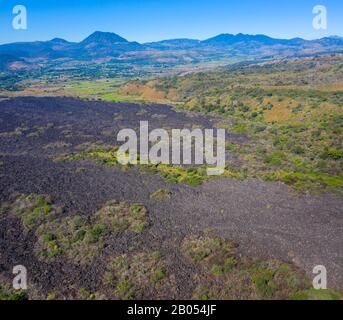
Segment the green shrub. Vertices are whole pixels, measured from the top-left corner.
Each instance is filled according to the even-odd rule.
[[[292,152],[296,154],[304,154],[305,150],[303,147],[298,146],[294,146],[292,149]]]
[[[343,158],[343,151],[335,148],[327,148],[321,155],[320,157],[323,159],[329,159],[329,158],[334,160],[338,160]]]
[[[280,166],[282,163],[282,159],[284,159],[286,155],[285,154],[284,152],[278,151],[274,151],[274,152],[267,156],[265,161],[269,164],[275,166]]]
[[[252,279],[254,282],[259,293],[262,297],[266,297],[268,298],[272,297],[275,292],[277,289],[277,285],[275,281],[274,280],[274,272],[268,269],[264,269],[260,268],[256,273],[252,275]]]

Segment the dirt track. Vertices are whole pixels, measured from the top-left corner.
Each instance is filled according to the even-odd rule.
[[[284,185],[253,180],[237,181],[226,179],[216,179],[196,188],[180,184],[169,184],[157,175],[142,174],[136,168],[125,172],[115,167],[107,167],[88,162],[55,163],[48,157],[57,150],[43,149],[47,144],[62,140],[71,144],[62,151],[68,151],[80,143],[101,141],[105,143],[114,143],[113,136],[121,128],[127,127],[137,128],[143,116],[155,127],[180,128],[196,125],[208,128],[213,126],[216,120],[198,115],[191,116],[175,112],[166,106],[150,105],[115,104],[100,102],[89,102],[66,98],[18,98],[0,101],[0,132],[14,132],[17,127],[27,127],[25,134],[0,137],[0,203],[6,202],[14,192],[24,193],[49,194],[55,203],[64,207],[64,215],[79,213],[87,215],[99,210],[106,202],[112,199],[140,202],[149,209],[150,229],[144,234],[116,239],[108,249],[112,253],[123,253],[134,243],[141,242],[145,246],[158,249],[167,256],[168,267],[176,276],[176,293],[165,293],[168,298],[189,298],[193,288],[189,276],[193,267],[178,255],[178,246],[185,235],[211,228],[216,235],[239,242],[245,254],[265,258],[273,257],[292,262],[304,269],[311,275],[312,268],[320,263],[328,268],[328,286],[343,289],[343,199],[329,194],[317,196],[298,195]],[[97,275],[103,268],[100,262],[84,269],[61,262],[52,266],[38,262],[32,255],[32,247],[36,238],[31,234],[26,236],[21,233],[20,223],[16,219],[2,217],[0,231],[0,270],[7,275],[14,264],[25,264],[32,273],[38,289],[49,293],[49,288],[72,281],[93,287],[99,282]],[[173,195],[165,202],[153,202],[148,195],[160,188],[169,189]],[[27,137],[38,130],[33,126],[44,127],[49,123],[54,124],[38,136]],[[244,136],[233,135],[228,138],[236,141],[244,141]],[[81,167],[86,170],[77,171]]]

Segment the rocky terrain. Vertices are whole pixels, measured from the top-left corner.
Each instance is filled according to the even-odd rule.
[[[12,266],[22,263],[28,270],[29,291],[21,296],[36,299],[192,299],[290,299],[318,298],[321,294],[327,298],[340,297],[336,292],[321,293],[310,290],[314,265],[325,265],[328,271],[328,286],[334,290],[343,290],[343,248],[342,243],[343,221],[342,217],[343,197],[330,193],[314,194],[299,194],[281,182],[267,182],[256,179],[215,178],[195,186],[188,183],[171,183],[166,175],[140,167],[123,167],[113,163],[107,147],[116,145],[116,133],[122,128],[138,128],[140,119],[148,120],[152,128],[213,128],[221,121],[220,117],[202,115],[195,112],[177,112],[167,105],[147,104],[113,103],[98,101],[87,101],[70,98],[35,97],[9,98],[3,97],[0,102],[0,257],[0,296],[11,297]],[[241,144],[249,139],[245,134],[231,133],[229,127],[227,137],[230,143]],[[241,165],[238,158],[230,154],[228,160],[237,168]]]

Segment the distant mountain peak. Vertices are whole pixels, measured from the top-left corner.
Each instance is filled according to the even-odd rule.
[[[269,36],[262,34],[251,35],[247,34],[239,33],[235,35],[226,33],[224,33],[206,40],[201,41],[206,44],[224,46],[233,45],[239,43],[243,43],[261,45],[266,45],[264,46],[273,45],[283,44],[294,45],[306,41],[300,38],[289,39],[291,40],[273,38]]]
[[[48,42],[55,43],[62,43],[66,44],[64,43],[70,43],[66,40],[61,38],[54,38]]]
[[[332,35],[328,37],[331,38],[337,38],[342,39],[343,37],[336,35]]]
[[[81,44],[98,43],[104,44],[119,43],[127,43],[128,41],[115,33],[107,32],[96,31],[81,42]]]

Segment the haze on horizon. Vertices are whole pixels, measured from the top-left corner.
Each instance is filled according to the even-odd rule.
[[[172,1],[150,0],[118,0],[114,1],[103,0],[100,4],[90,0],[51,0],[47,1],[39,0],[10,0],[0,4],[0,44],[23,41],[49,40],[56,37],[61,38],[74,42],[79,42],[95,31],[113,32],[131,41],[136,41],[143,43],[178,38],[187,38],[203,40],[224,33],[264,34],[276,38],[288,39],[298,37],[306,39],[316,39],[333,35],[343,36],[343,2],[335,0],[304,0],[300,1],[288,0],[197,0],[176,0]],[[12,29],[12,9],[16,4],[26,5],[28,12],[28,30],[20,31]],[[328,30],[316,30],[312,27],[313,7],[319,4],[326,6],[328,11]]]

